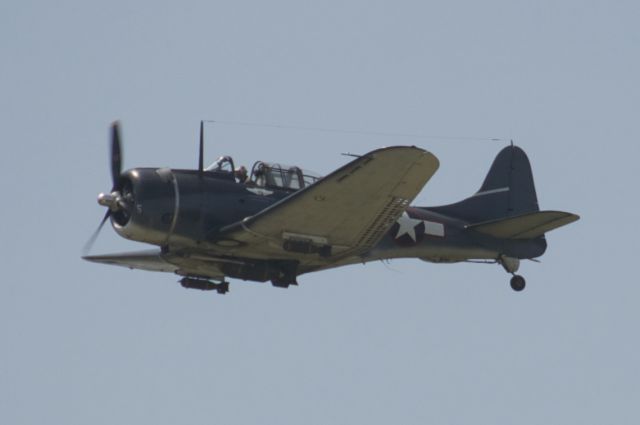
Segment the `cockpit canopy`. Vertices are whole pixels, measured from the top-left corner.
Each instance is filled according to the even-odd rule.
[[[311,171],[303,170],[296,166],[291,166],[265,162],[261,161],[257,161],[252,167],[250,182],[259,187],[288,190],[299,190],[314,183],[321,178],[319,175]]]
[[[261,161],[257,161],[252,168],[250,178],[243,183],[253,186],[280,190],[293,191],[301,189],[314,183],[322,177],[316,173],[302,169],[296,166],[283,165],[276,163],[272,163]],[[218,173],[222,176],[227,176],[239,179],[244,178],[241,173],[237,173],[232,158],[228,156],[222,156],[204,170],[208,172]]]
[[[206,168],[205,171],[216,172],[225,172],[233,174],[235,171],[233,159],[229,156],[222,156],[213,163]]]

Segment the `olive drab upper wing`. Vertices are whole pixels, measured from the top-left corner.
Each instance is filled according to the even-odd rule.
[[[224,247],[225,252],[249,257],[258,256],[275,256],[281,258],[337,258],[360,254],[369,250],[379,241],[421,190],[438,168],[439,162],[433,154],[415,147],[398,146],[375,150],[356,159],[310,186],[286,198],[255,215],[222,229],[212,237],[211,244]]]

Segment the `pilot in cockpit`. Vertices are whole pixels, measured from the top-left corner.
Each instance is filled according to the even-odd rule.
[[[246,167],[242,166],[239,167],[239,168],[235,170],[234,175],[237,180],[238,183],[246,183],[248,178],[248,175]]]

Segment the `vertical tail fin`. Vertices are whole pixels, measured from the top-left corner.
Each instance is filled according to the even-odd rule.
[[[539,211],[531,167],[527,156],[521,148],[511,145],[500,151],[496,157],[480,189],[474,195],[458,203],[436,207],[429,207],[429,210],[440,213],[460,218],[471,223],[475,223],[498,219],[526,213]]]

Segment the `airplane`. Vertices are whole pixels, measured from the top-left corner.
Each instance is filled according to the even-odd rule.
[[[480,189],[470,197],[449,205],[426,207],[409,205],[439,168],[439,161],[432,153],[414,146],[394,146],[377,149],[356,158],[324,177],[297,167],[257,160],[248,176],[244,168],[236,169],[232,157],[224,156],[205,169],[203,162],[203,122],[200,123],[199,159],[198,169],[133,168],[123,172],[119,122],[111,125],[111,192],[98,194],[98,204],[108,208],[102,221],[86,245],[83,259],[93,262],[177,274],[183,287],[227,293],[230,287],[227,278],[264,282],[283,288],[298,284],[297,276],[348,265],[400,258],[417,258],[432,263],[487,262],[499,264],[511,275],[510,286],[515,292],[525,289],[525,279],[517,273],[522,259],[534,260],[546,251],[546,232],[579,220],[579,216],[572,213],[539,209],[530,163],[524,151],[512,143],[498,153]],[[107,220],[121,237],[157,246],[143,251],[102,255],[86,255]]]

